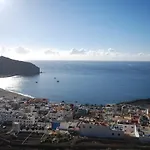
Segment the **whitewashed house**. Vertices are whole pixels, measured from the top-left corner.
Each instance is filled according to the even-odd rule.
[[[13,121],[13,111],[12,110],[0,109],[0,122],[11,121]]]
[[[88,124],[81,124],[79,128],[79,132],[81,136],[93,137],[106,138],[124,138],[125,135],[123,131],[113,130],[112,131],[109,127],[100,125]]]
[[[117,126],[118,128],[118,129],[123,131],[124,133],[134,137],[139,137],[139,133],[138,133],[136,125],[132,124],[117,124],[116,128]]]
[[[34,115],[26,114],[24,115],[26,116],[14,116],[13,121],[14,122],[19,122],[22,126],[22,124],[25,125],[33,125],[35,122],[35,116]]]

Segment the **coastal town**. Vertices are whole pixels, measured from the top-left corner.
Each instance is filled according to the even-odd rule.
[[[150,122],[149,117],[150,115],[148,107],[142,107],[129,104],[110,104],[102,105],[80,104],[76,101],[73,103],[67,103],[63,101],[59,103],[51,102],[47,99],[37,98],[33,98],[21,96],[19,97],[15,96],[10,98],[5,96],[0,96],[0,139],[2,146],[6,141],[6,143],[11,141],[13,144],[26,145],[37,145],[46,146],[49,144],[57,145],[63,143],[78,143],[79,145],[90,141],[93,144],[101,144],[105,145],[113,143],[125,145],[125,143],[136,144],[142,145],[143,144],[149,144],[150,140],[150,128],[149,124]]]

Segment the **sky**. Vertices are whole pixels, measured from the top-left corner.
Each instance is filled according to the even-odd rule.
[[[1,55],[20,60],[93,60],[128,61],[150,61],[150,0],[0,0],[0,51]]]

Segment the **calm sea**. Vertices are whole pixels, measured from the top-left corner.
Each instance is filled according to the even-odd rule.
[[[17,76],[5,78],[0,78],[0,88],[1,88],[30,95],[36,97],[48,98],[51,101],[61,101],[63,100],[67,102],[72,102],[77,101],[80,103],[90,103],[97,104],[114,103],[122,101],[132,100],[140,98],[150,98],[150,62],[94,62],[72,61],[34,61],[34,63],[41,68],[42,74],[32,77],[25,77]],[[56,79],[53,78],[56,77]],[[59,82],[56,81],[59,80]]]

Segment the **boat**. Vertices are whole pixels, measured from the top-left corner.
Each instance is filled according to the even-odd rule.
[[[56,79],[56,77],[53,78]]]
[[[59,80],[56,81],[59,82]]]
[[[36,83],[38,83],[37,80]]]

